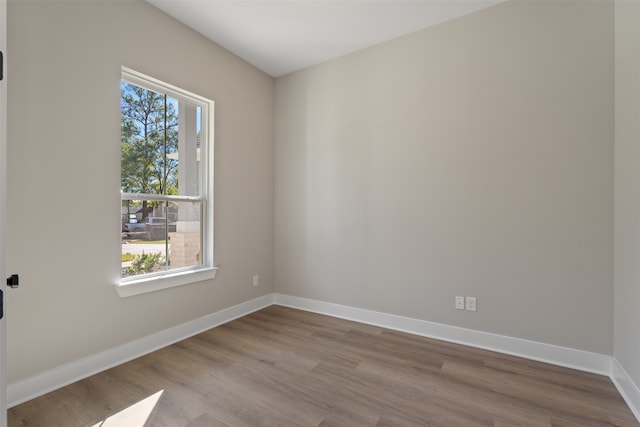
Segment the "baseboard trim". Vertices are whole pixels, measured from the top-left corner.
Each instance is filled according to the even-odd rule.
[[[640,388],[631,378],[615,358],[613,358],[612,365],[611,379],[618,390],[638,421],[640,422]]]
[[[271,305],[273,304],[273,293],[222,310],[119,346],[64,365],[7,386],[7,407],[10,408],[59,388],[139,357],[184,339]]]
[[[287,295],[275,293],[274,298],[275,304],[373,325],[399,331],[502,353],[588,372],[609,376],[611,372],[611,356],[564,347],[468,329],[395,315]]]

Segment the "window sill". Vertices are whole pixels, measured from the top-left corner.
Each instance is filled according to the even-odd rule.
[[[218,268],[216,267],[207,267],[194,270],[182,271],[171,274],[164,275],[160,277],[150,277],[133,280],[122,281],[116,285],[116,289],[120,297],[128,297],[170,288],[213,279],[215,278]]]

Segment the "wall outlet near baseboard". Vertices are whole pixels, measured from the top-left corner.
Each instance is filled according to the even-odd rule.
[[[469,295],[466,299],[465,309],[468,311],[473,311],[473,312],[477,311],[477,302],[476,297],[469,297]]]
[[[464,310],[465,308],[465,298],[461,296],[456,296],[455,299],[455,308],[459,310]]]
[[[259,286],[259,275],[254,275],[253,278],[253,286]]]

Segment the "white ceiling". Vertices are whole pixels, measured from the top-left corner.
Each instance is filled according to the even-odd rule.
[[[281,1],[265,0],[146,0],[150,3],[272,76],[277,77],[443,22],[504,1],[500,0],[288,0]]]

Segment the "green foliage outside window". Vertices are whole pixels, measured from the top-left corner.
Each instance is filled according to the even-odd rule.
[[[163,264],[165,259],[163,255],[159,252],[153,253],[146,253],[143,251],[142,253],[135,256],[130,266],[126,270],[126,275],[135,275],[154,272],[159,267]]]

